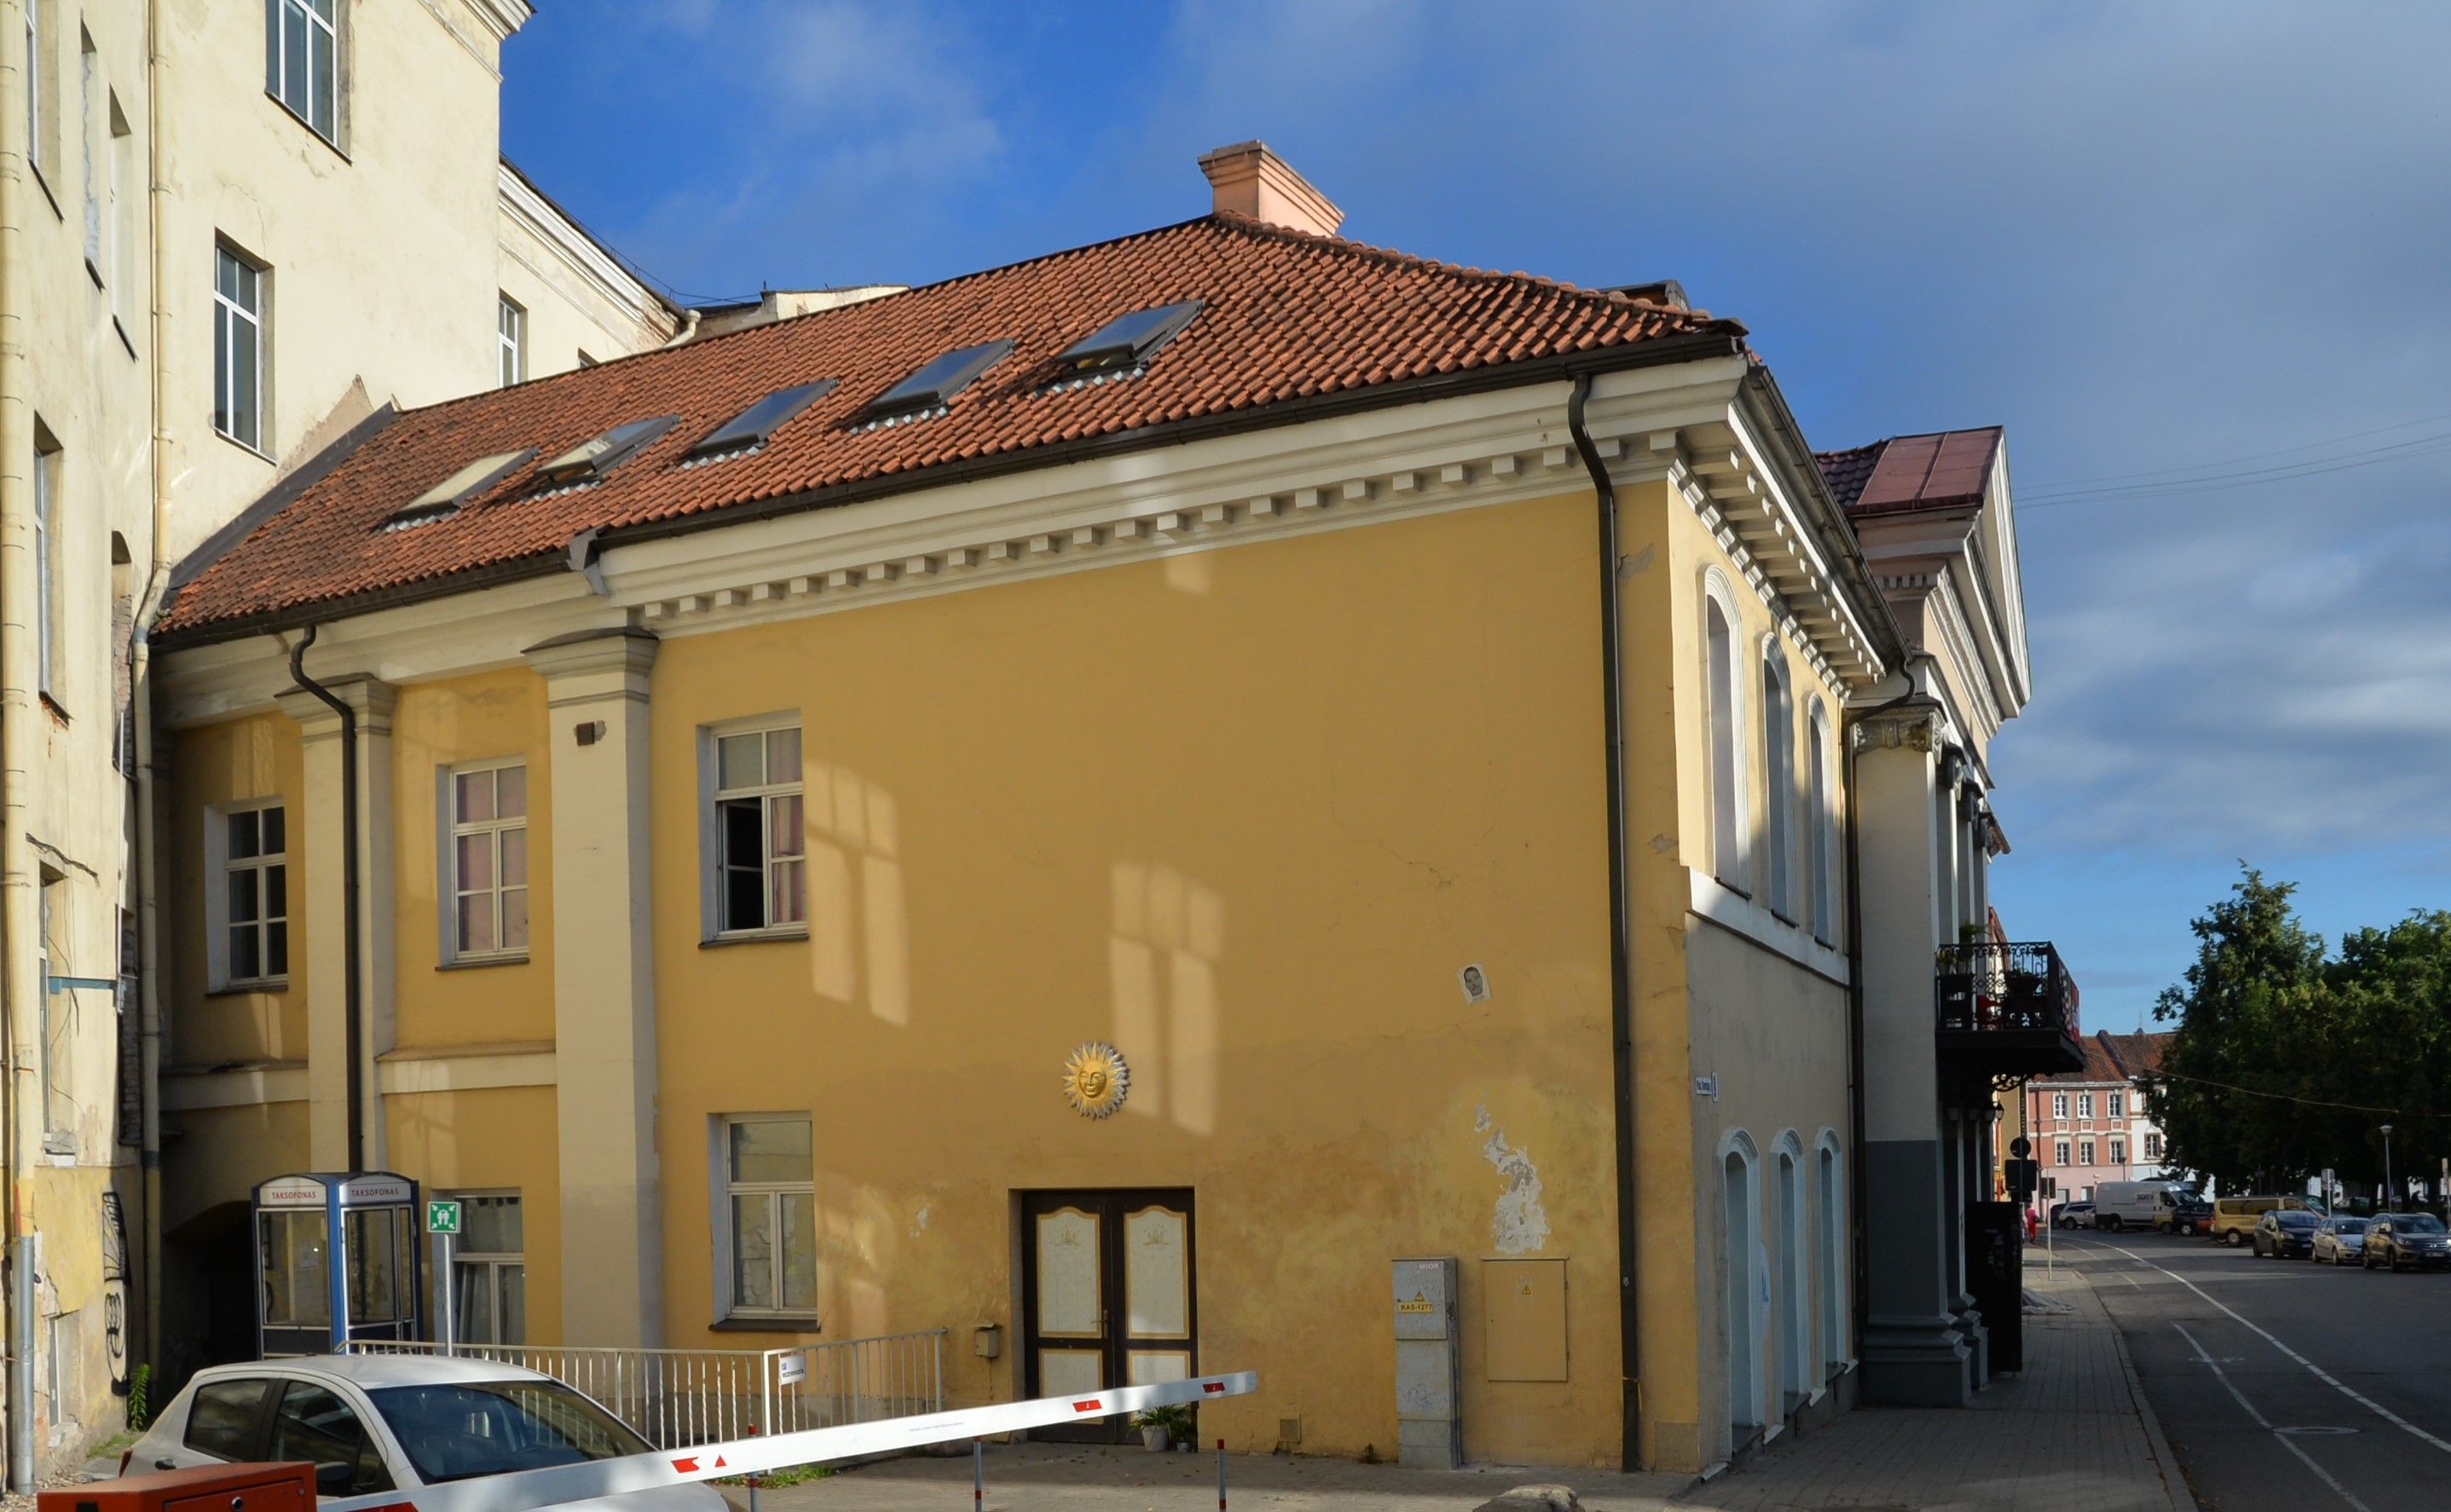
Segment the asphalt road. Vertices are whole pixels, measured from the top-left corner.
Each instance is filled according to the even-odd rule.
[[[2130,1232],[2056,1234],[2058,1261],[2083,1269],[2124,1334],[2149,1400],[2197,1499],[2210,1512],[2284,1508],[2294,1512],[2439,1512],[2451,1499],[2451,1272],[2392,1273],[2251,1257],[2206,1240]]]

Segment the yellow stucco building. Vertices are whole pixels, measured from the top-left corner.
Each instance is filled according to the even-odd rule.
[[[247,1190],[280,1172],[380,1168],[489,1204],[501,1234],[458,1283],[491,1336],[583,1346],[737,1347],[948,1328],[951,1400],[1000,1399],[1199,1370],[1257,1369],[1261,1393],[1204,1408],[1202,1431],[1242,1449],[1409,1454],[1422,1430],[1400,1415],[1391,1266],[1424,1257],[1457,1262],[1461,1446],[1470,1458],[1698,1469],[1851,1400],[1859,1328],[1843,711],[1894,693],[1899,634],[1837,502],[1740,326],[1689,308],[1674,285],[1600,293],[1457,269],[1341,242],[1326,200],[1255,143],[1205,158],[1216,203],[1202,220],[377,421],[311,464],[183,575],[155,634],[170,998],[163,1098],[173,1310],[191,1359],[243,1347],[251,1323]],[[360,872],[345,876],[352,776]]]

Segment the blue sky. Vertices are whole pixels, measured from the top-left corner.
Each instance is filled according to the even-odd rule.
[[[895,0],[549,0],[505,51],[504,146],[543,186],[653,275],[696,298],[860,281],[919,282],[1203,213],[1202,149],[1264,137],[1346,211],[1345,235],[1447,260],[1603,284],[1675,276],[1698,304],[1747,320],[1816,446],[1994,421],[2008,426],[2035,667],[2035,701],[1994,747],[1999,804],[2015,852],[1994,869],[1995,901],[2019,937],[2056,939],[2082,980],[2088,1027],[2132,1028],[2192,955],[2187,922],[2246,862],[2298,883],[2308,921],[2325,934],[2451,903],[2451,278],[2450,10],[2260,5],[1649,5],[1268,0],[1231,4],[908,4]]]

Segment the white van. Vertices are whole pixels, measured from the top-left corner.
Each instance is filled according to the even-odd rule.
[[[2094,1224],[2097,1230],[2146,1229],[2172,1231],[2184,1190],[2176,1184],[2165,1181],[2142,1182],[2108,1182],[2096,1188]]]

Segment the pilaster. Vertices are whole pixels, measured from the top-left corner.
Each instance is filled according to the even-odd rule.
[[[561,1205],[563,1342],[576,1347],[656,1347],[661,1343],[660,1174],[656,1136],[657,1062],[649,843],[649,675],[659,643],[648,631],[611,630],[556,638],[529,649],[526,659],[547,684],[554,894],[557,1108]]]
[[[278,704],[302,731],[304,788],[303,807],[290,842],[302,854],[304,889],[292,894],[307,923],[305,972],[308,1033],[309,1165],[317,1171],[347,1171],[348,1077],[347,904],[342,721],[339,713],[304,688],[280,692]],[[388,1164],[385,1136],[375,1058],[392,1047],[395,1034],[395,993],[392,717],[397,690],[371,676],[323,679],[324,686],[354,712],[359,801],[360,1056],[362,1168],[380,1171]]]

